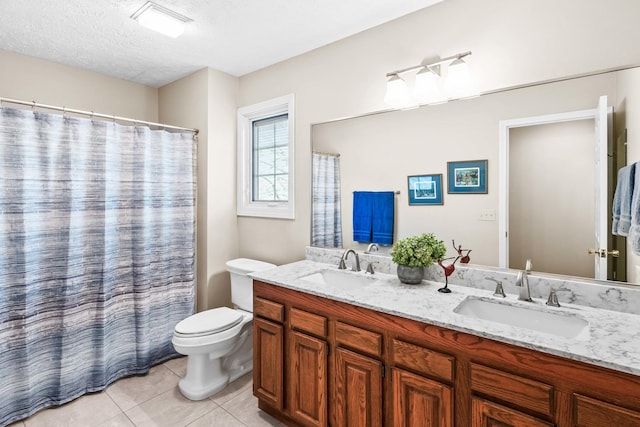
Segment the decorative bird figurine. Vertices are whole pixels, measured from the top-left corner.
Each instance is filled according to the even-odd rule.
[[[470,258],[469,255],[472,250],[470,249],[462,249],[462,245],[460,245],[456,247],[455,242],[455,240],[452,240],[453,246],[456,251],[461,258],[460,257],[460,262],[466,264],[470,262]],[[467,251],[466,254],[463,255],[463,251]]]

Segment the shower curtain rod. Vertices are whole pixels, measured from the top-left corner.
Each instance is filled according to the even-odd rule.
[[[112,115],[97,113],[90,111],[79,110],[43,104],[32,101],[25,101],[0,97],[0,107],[3,102],[14,104],[29,106],[33,108],[40,108],[63,112],[63,113],[69,113],[83,115],[116,121],[123,121],[135,124],[140,124],[168,129],[181,130],[193,132],[197,136],[199,132],[199,129],[188,128],[158,123]]]

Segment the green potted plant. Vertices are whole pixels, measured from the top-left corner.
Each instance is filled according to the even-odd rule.
[[[424,267],[428,267],[438,260],[443,258],[446,253],[446,248],[443,242],[437,239],[433,233],[424,233],[420,235],[408,237],[400,240],[395,243],[391,251],[392,261],[398,265],[397,274],[401,282],[409,284],[418,284],[422,282],[424,275]]]

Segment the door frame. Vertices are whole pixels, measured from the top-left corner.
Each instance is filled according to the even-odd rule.
[[[499,212],[499,267],[504,268],[509,268],[509,239],[508,235],[509,225],[508,199],[509,185],[509,155],[510,129],[515,128],[557,123],[581,120],[597,120],[599,116],[599,108],[591,109],[513,119],[499,121],[499,202],[498,206]],[[594,138],[597,136],[594,130]],[[606,196],[606,187],[604,191]]]

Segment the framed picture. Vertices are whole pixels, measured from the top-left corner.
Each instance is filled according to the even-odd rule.
[[[443,205],[442,182],[442,174],[433,174],[431,175],[426,175],[408,176],[408,191],[409,195],[408,200],[409,205]]]
[[[487,194],[487,160],[477,160],[475,161],[465,161],[447,162],[448,176],[448,193],[459,194],[466,194],[470,193],[481,194]]]

